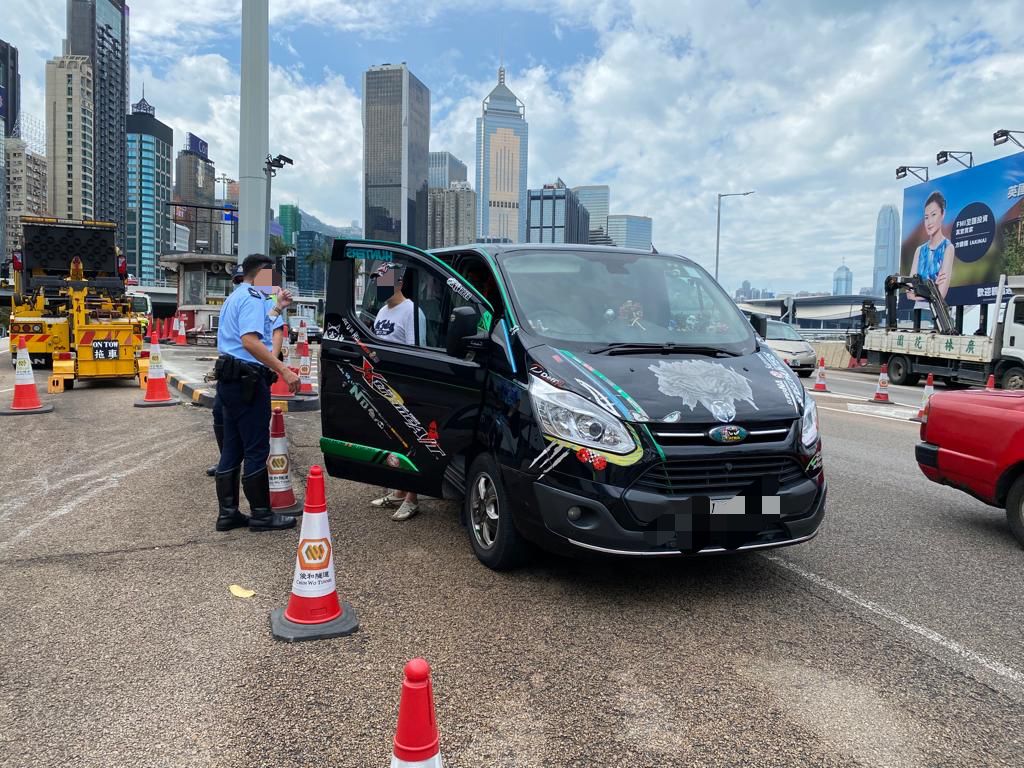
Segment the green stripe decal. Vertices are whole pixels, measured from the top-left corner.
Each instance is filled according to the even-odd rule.
[[[567,350],[556,350],[561,354],[579,365],[592,374],[601,381],[613,389],[619,396],[635,413],[635,417],[640,421],[648,421],[649,417],[639,404],[624,390],[618,385],[606,377],[603,373],[584,362]]]
[[[660,459],[664,461],[666,457],[660,445],[655,438],[653,434],[646,424],[641,424],[642,427],[653,444],[658,452]]]
[[[320,448],[324,454],[366,463],[391,466],[387,461],[398,462],[393,468],[412,473],[419,473],[418,469],[408,457],[400,453],[340,440],[322,437],[320,441]]]

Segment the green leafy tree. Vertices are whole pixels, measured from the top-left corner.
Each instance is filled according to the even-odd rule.
[[[1013,224],[1005,226],[1003,230],[1003,248],[1004,268],[1006,275],[1024,275],[1024,232],[1022,232],[1022,220]]]

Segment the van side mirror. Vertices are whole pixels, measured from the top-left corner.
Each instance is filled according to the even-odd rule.
[[[763,339],[767,339],[767,316],[753,313],[750,316],[750,324],[758,335]]]
[[[446,338],[446,351],[449,356],[460,357],[464,354],[467,339],[475,335],[480,317],[479,312],[475,306],[461,306],[453,309],[450,318]]]

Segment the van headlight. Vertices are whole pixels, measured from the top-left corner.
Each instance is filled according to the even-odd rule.
[[[813,398],[805,393],[803,415],[801,421],[801,434],[802,444],[808,448],[813,448],[816,444],[819,436],[818,425],[818,417],[816,404]]]
[[[636,448],[636,444],[623,422],[581,396],[552,386],[534,376],[530,376],[529,392],[534,409],[543,432],[549,436],[587,447],[599,449],[614,454],[628,454]]]

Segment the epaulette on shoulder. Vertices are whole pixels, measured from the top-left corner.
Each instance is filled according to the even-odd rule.
[[[255,298],[262,300],[264,298],[262,293],[253,287],[249,287],[248,290],[249,295]]]

